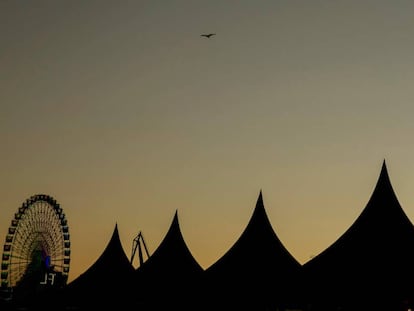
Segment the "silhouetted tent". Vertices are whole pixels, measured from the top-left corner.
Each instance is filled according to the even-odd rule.
[[[195,295],[197,295],[198,288],[197,284],[204,270],[194,258],[186,244],[181,232],[178,217],[178,212],[176,211],[171,225],[166,235],[156,250],[141,266],[136,269],[134,281],[131,287],[133,291],[134,306],[144,310],[175,310],[194,309],[193,305],[196,301]]]
[[[352,310],[387,310],[402,310],[402,305],[410,303],[414,297],[414,227],[400,205],[390,181],[386,165],[384,160],[376,186],[365,208],[355,221],[342,236],[324,251],[303,265],[304,293],[307,302],[315,307],[311,310],[322,310],[326,308],[340,307]]]
[[[279,239],[272,227],[265,210],[261,190],[254,211],[247,226],[237,241],[223,256],[205,271],[206,302],[210,302],[206,309],[217,310],[234,310],[238,309],[263,310],[273,310],[287,306],[294,307],[297,294],[295,282],[301,267],[297,260],[292,256]]]
[[[92,266],[74,280],[67,285],[64,292],[64,298],[66,301],[66,305],[75,308],[90,310],[100,306],[106,306],[121,305],[125,303],[126,288],[130,282],[130,280],[133,276],[135,269],[124,252],[120,239],[117,224],[109,242],[101,255]]]

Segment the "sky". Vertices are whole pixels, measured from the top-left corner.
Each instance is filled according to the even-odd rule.
[[[414,222],[414,121],[414,1],[355,0],[207,1],[128,1],[84,0],[62,1],[22,1],[2,0],[0,5],[0,194],[2,198],[0,218],[0,240],[4,241],[10,221],[21,204],[33,194],[49,194],[59,202],[68,220],[71,242],[70,282],[88,269],[102,253],[117,223],[125,255],[131,256],[133,238],[141,231],[151,254],[156,249],[166,233],[177,210],[183,236],[192,254],[203,268],[208,268],[234,244],[248,223],[261,190],[266,211],[275,232],[288,251],[302,264],[328,247],[353,223],[368,202],[385,159],[392,184],[403,210]],[[204,33],[216,33],[209,39],[200,37]]]

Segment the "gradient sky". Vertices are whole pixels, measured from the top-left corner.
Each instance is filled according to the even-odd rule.
[[[365,206],[374,188],[384,159],[396,194],[409,219],[414,220],[414,86],[414,1],[373,1],[318,1],[217,1],[114,1],[95,0],[47,1],[22,1],[2,0],[0,4],[0,194],[2,198],[0,220],[0,238],[4,241],[9,223],[19,206],[33,194],[44,193],[52,196],[61,204],[69,223],[72,246],[70,281],[75,278],[95,262],[107,244],[117,223],[125,252],[130,257],[133,237],[141,230],[150,250],[154,251],[166,233],[177,209],[183,236],[196,259],[205,269],[220,258],[240,236],[252,214],[260,189],[269,218],[280,240],[299,262],[304,263],[334,242],[353,222]],[[210,40],[199,36],[205,32],[217,33]]]

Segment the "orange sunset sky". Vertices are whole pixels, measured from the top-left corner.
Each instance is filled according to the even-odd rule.
[[[401,0],[297,1],[175,1],[97,1],[7,1],[0,1],[0,194],[2,198],[0,218],[0,238],[3,243],[10,222],[18,208],[29,196],[40,193],[51,195],[61,204],[69,224],[72,247],[70,281],[90,267],[103,251],[117,223],[125,252],[130,257],[133,238],[142,230],[150,252],[154,251],[166,233],[176,210],[187,245],[198,262],[206,268],[220,258],[234,243],[247,225],[261,188],[268,216],[279,239],[298,261],[303,263],[329,246],[350,226],[365,206],[374,188],[384,159],[395,191],[407,216],[414,221],[414,2]],[[217,34],[209,39],[199,36],[211,32]]]

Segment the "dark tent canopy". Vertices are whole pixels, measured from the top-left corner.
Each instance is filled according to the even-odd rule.
[[[314,306],[314,310],[323,310],[323,308],[341,307],[353,310],[383,308],[390,310],[400,310],[414,298],[414,227],[401,207],[391,184],[384,160],[376,186],[365,208],[356,220],[340,238],[324,251],[303,265],[304,297],[309,304]]]
[[[198,293],[197,285],[203,270],[203,269],[194,258],[184,240],[181,231],[178,219],[178,213],[176,212],[171,225],[163,240],[155,251],[141,266],[136,269],[133,284],[129,287],[133,292],[131,295],[133,305],[144,310],[148,309],[155,310],[173,310],[194,309],[194,303],[198,302],[195,297]]]
[[[126,286],[129,284],[135,270],[125,253],[121,243],[117,225],[115,225],[115,229],[109,242],[101,255],[92,266],[87,269],[84,273],[68,284],[64,292],[64,298],[67,302],[68,306],[76,308],[90,310],[91,307],[108,306],[123,304],[126,291]]]
[[[296,297],[295,281],[301,266],[284,246],[277,236],[272,227],[266,213],[263,202],[262,193],[260,192],[254,211],[249,222],[244,231],[232,247],[216,262],[205,271],[205,289],[213,310],[219,309],[252,308],[252,310],[265,310],[292,304]]]

